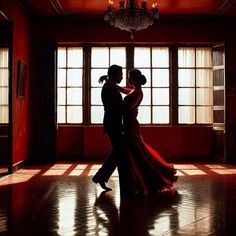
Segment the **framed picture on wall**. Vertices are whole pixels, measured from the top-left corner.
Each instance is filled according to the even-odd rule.
[[[22,60],[18,60],[17,65],[17,96],[18,98],[22,98],[23,99],[25,95],[25,85],[27,70],[27,64],[25,64]]]

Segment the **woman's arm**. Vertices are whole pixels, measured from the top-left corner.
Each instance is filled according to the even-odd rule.
[[[109,83],[115,88],[122,93],[127,94],[129,94],[135,89],[127,87],[122,87],[108,79],[108,78],[103,79],[105,80]]]

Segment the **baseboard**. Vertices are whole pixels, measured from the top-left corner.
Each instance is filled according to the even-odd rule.
[[[13,173],[24,167],[25,163],[25,161],[23,160],[21,161],[19,161],[19,162],[12,165],[11,170],[10,172]]]

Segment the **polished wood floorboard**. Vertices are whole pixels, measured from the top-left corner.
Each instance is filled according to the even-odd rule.
[[[121,236],[145,236],[149,235],[178,236],[201,236],[212,235],[217,236],[236,235],[236,165],[198,163],[174,164],[180,176],[174,191],[166,192],[152,196],[120,196],[118,176],[116,171],[107,184],[114,190],[106,193],[90,180],[100,165],[95,163],[61,163],[27,166],[13,174],[0,178],[0,235],[29,236],[43,236],[52,235],[71,236],[75,235],[82,236],[114,235]]]

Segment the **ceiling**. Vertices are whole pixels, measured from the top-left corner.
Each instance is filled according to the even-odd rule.
[[[147,0],[147,5],[149,9],[150,9],[153,2],[157,2],[158,8],[159,8],[160,16],[166,17],[173,16],[194,16],[236,16],[236,0]],[[104,14],[108,4],[108,0],[39,0],[17,0],[17,2],[29,12],[33,15],[38,16],[57,16],[80,15],[100,15]],[[118,9],[120,0],[113,0],[115,8]],[[140,4],[141,0],[138,0],[139,4]]]

